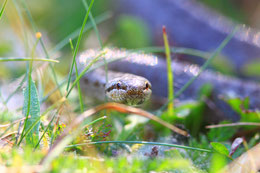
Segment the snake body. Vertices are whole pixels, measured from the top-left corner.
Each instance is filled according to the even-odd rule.
[[[155,44],[162,43],[162,25],[166,26],[169,38],[175,45],[205,51],[214,51],[226,37],[234,28],[237,24],[215,12],[197,1],[193,0],[141,0],[143,1],[135,0],[117,0],[119,5],[117,10],[122,14],[136,16],[142,20],[148,27],[152,38]],[[238,73],[242,73],[245,64],[254,62],[255,60],[259,59],[260,51],[260,32],[250,27],[238,24],[239,30],[222,51],[222,54],[231,61]],[[194,62],[195,57],[191,58]]]
[[[106,54],[104,55],[107,59],[125,57],[125,58],[108,64],[109,69],[114,71],[108,72],[108,84],[106,84],[106,75],[103,69],[98,69],[87,74],[84,77],[81,81],[81,85],[85,91],[90,93],[96,98],[104,100],[106,92],[111,92],[112,90],[108,91],[109,86],[112,86],[120,80],[125,81],[124,85],[127,85],[129,89],[137,86],[130,87],[133,83],[143,90],[145,90],[151,86],[146,87],[147,82],[151,83],[154,96],[167,98],[167,79],[166,62],[162,59],[155,56],[141,53],[132,53],[125,50],[113,48],[115,49],[106,49]],[[242,80],[235,78],[224,76],[218,73],[207,70],[203,72],[178,98],[180,101],[196,99],[198,98],[201,87],[206,84],[212,85],[212,89],[213,101],[216,107],[224,113],[218,118],[236,120],[238,119],[237,115],[232,113],[230,108],[221,98],[221,96],[228,97],[237,97],[243,99],[250,97],[250,109],[260,109],[260,85],[257,83]],[[172,64],[174,76],[174,88],[176,92],[187,82],[199,72],[199,67],[195,65],[186,64],[175,61]],[[100,54],[100,50],[86,50],[78,59],[78,66],[86,66],[87,59],[95,57]],[[129,80],[125,80],[126,76],[122,76],[122,72],[142,76],[141,81],[143,82],[129,82]],[[128,74],[127,78],[133,81],[137,80],[136,76],[132,76]],[[138,99],[141,103],[148,98],[150,94],[150,90],[144,99]],[[114,87],[114,91],[120,91],[119,87]],[[136,96],[141,93],[135,92]],[[130,98],[131,96],[125,96]]]

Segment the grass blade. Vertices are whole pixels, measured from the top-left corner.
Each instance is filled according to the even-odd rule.
[[[71,39],[72,40],[76,39],[78,36],[79,31],[80,33],[80,28],[76,30],[70,34],[57,44],[51,51],[51,53],[54,53],[58,51],[64,47],[68,44],[69,44],[69,40]],[[98,16],[97,16],[95,20],[97,24],[101,23],[105,21],[111,17],[111,14],[107,12],[106,12],[102,14]],[[93,26],[93,23],[91,26],[90,23],[88,23],[83,31],[84,34],[85,32],[90,30]]]
[[[0,62],[16,61],[36,61],[51,62],[57,63],[60,61],[52,59],[36,58],[23,57],[19,58],[11,57],[5,57],[7,58],[3,57],[0,57]]]
[[[92,15],[91,10],[89,14],[89,15],[93,28],[95,32],[100,45],[101,49],[103,49],[103,44],[100,36],[99,31],[96,24],[94,17]],[[82,0],[82,2],[86,10],[90,9],[89,8],[89,7],[86,0]]]
[[[168,105],[168,115],[170,116],[174,116],[174,102],[173,104],[174,96],[174,83],[172,70],[171,61],[171,54],[168,40],[165,26],[163,26],[163,36],[165,48],[166,59],[167,65],[167,69],[168,85],[168,99],[169,101],[172,100]]]
[[[151,145],[155,145],[171,147],[183,149],[193,150],[197,151],[204,152],[212,153],[213,151],[207,149],[197,148],[186,146],[174,144],[161,143],[157,142],[153,142],[139,141],[98,141],[96,142],[92,142],[80,144],[72,145],[66,147],[69,148],[70,148],[78,146],[86,145],[90,145],[105,144],[113,143],[117,144],[121,143],[119,144],[136,144]]]
[[[81,79],[86,72],[93,64],[99,60],[99,58],[105,54],[105,52],[102,52],[102,53],[92,60],[83,70],[75,80],[72,85],[70,89],[69,89],[67,94],[66,97],[67,98],[74,87],[77,83],[78,81],[79,83],[80,77]]]
[[[2,16],[6,7],[8,0],[5,0],[5,1],[1,9],[0,14],[0,20]]]
[[[215,51],[212,55],[203,65],[200,69],[200,70],[197,75],[192,78],[178,91],[174,97],[175,98],[179,97],[193,82],[193,81],[197,79],[204,70],[205,72],[205,70],[212,61],[222,50],[228,43],[230,40],[238,30],[239,28],[237,25],[230,34],[224,39],[220,45]],[[161,107],[157,114],[161,114],[162,111],[165,110],[165,109],[169,103],[173,101],[174,100],[169,100],[166,104]]]
[[[81,89],[79,80],[77,83],[78,93],[79,97],[80,107],[81,112],[85,111],[84,110],[84,106],[83,102]],[[76,79],[78,76],[78,72],[77,63],[75,63],[75,67]],[[73,44],[70,38],[70,44],[72,52],[73,55],[74,49]]]
[[[24,92],[24,98],[23,115],[27,117],[25,121],[23,133],[22,132],[21,138],[18,144],[18,147],[25,136],[26,138],[26,143],[30,145],[35,146],[37,143],[39,139],[40,113],[40,108],[39,99],[36,86],[34,82],[32,81],[30,82],[28,82],[28,84]],[[31,118],[27,119],[30,114]]]
[[[37,33],[39,31],[38,28],[37,28],[32,16],[28,8],[26,2],[25,4],[25,0],[22,0],[22,3],[26,13],[28,17],[29,21],[31,24],[34,32]],[[42,38],[39,38],[39,41],[47,59],[51,59],[50,58],[49,54],[42,40]],[[49,64],[51,69],[52,74],[54,78],[54,80],[57,86],[58,85],[59,85],[57,78],[56,73],[52,64]],[[59,87],[60,96],[61,94],[62,96],[62,93]]]
[[[68,135],[60,141],[59,142],[57,145],[52,148],[51,152],[48,153],[45,158],[41,161],[41,165],[43,165],[43,167],[41,168],[45,169],[49,167],[49,165],[53,159],[54,159],[65,149],[67,145],[73,141],[73,139],[75,139],[80,132],[83,126],[84,127],[89,126],[102,120],[106,119],[107,117],[104,116],[86,124],[85,125],[86,120],[85,122],[83,121],[78,128],[73,131],[70,135]]]
[[[82,39],[83,32],[88,18],[89,14],[94,2],[94,0],[92,0],[89,8],[87,12],[86,13],[82,26],[81,30],[79,34],[78,40],[77,41],[75,50],[73,56],[73,60],[71,66],[69,75],[68,80],[67,86],[66,88],[67,92],[69,90],[69,86],[71,79],[72,74],[74,65],[75,63],[75,61],[78,51],[81,39]]]
[[[56,116],[56,114],[54,114],[51,120],[48,124],[48,125],[41,136],[38,142],[35,146],[34,149],[36,149],[39,145],[44,136],[49,128],[50,128],[51,124]]]
[[[170,51],[174,53],[180,54],[184,54],[193,56],[200,57],[204,59],[207,59],[213,54],[209,52],[206,52],[194,49],[181,47],[170,47]],[[135,49],[133,50],[136,51],[142,51],[150,53],[163,53],[165,52],[165,48],[163,47],[143,47],[145,48]]]
[[[32,71],[33,61],[30,61],[29,68],[27,74],[28,78],[27,79],[27,86],[25,90],[24,91],[24,98],[23,115],[26,117],[23,130],[21,136],[18,146],[19,146],[25,136],[24,134],[26,130],[30,129],[30,128],[37,120],[40,116],[40,108],[39,99],[36,86],[34,82],[32,80],[32,76],[31,78]],[[30,133],[26,137],[26,143],[31,145],[34,146],[38,140],[39,136],[39,124],[40,126],[39,122]],[[31,57],[34,57],[34,52],[35,54],[36,47],[40,39],[41,35],[42,34],[38,33],[36,34],[37,40],[32,49]],[[31,118],[29,120],[28,118],[30,114]]]

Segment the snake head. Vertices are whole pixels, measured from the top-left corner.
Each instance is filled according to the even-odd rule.
[[[131,105],[137,105],[141,104],[150,98],[152,91],[151,87],[151,83],[145,78],[131,74],[124,74],[123,76],[108,81],[110,82],[106,84],[105,88],[106,96],[112,101],[126,104]]]

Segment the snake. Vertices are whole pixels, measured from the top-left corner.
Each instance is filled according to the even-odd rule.
[[[239,28],[235,35],[224,48],[221,53],[230,63],[234,68],[235,72],[241,76],[246,77],[243,75],[245,68],[244,70],[246,64],[251,64],[258,60],[259,60],[260,50],[260,32],[256,29],[243,24],[239,24],[218,13],[213,9],[211,9],[195,0],[141,0],[143,1],[135,0],[118,0],[116,11],[121,15],[130,15],[136,17],[141,20],[143,24],[147,26],[147,32],[154,44],[159,45],[163,44],[162,35],[162,25],[166,27],[169,40],[174,43],[175,46],[195,49],[209,52],[214,51],[227,36],[227,35],[231,33],[235,26]],[[188,59],[185,55],[180,58],[201,64],[203,60],[194,56]]]
[[[167,98],[168,92],[167,94],[168,89],[166,61],[164,59],[152,54],[147,54],[140,52],[134,52],[123,49],[115,48],[106,48],[103,51],[107,52],[101,57],[112,62],[108,64],[108,72],[103,68],[91,69],[90,72],[85,74],[81,81],[81,85],[82,89],[86,94],[91,96],[98,100],[103,100],[104,102],[106,96],[112,101],[135,105],[143,103],[150,98],[151,94],[156,98]],[[260,107],[260,84],[250,81],[242,80],[238,78],[225,76],[217,72],[206,70],[180,95],[178,99],[180,102],[193,100],[198,100],[201,90],[201,88],[207,84],[212,85],[212,101],[216,108],[223,112],[215,118],[220,119],[227,119],[237,121],[239,118],[237,114],[232,112],[231,108],[223,100],[223,98],[239,98],[242,100],[248,98],[250,99],[249,106],[251,110],[258,110]],[[172,72],[174,76],[174,89],[176,92],[192,78],[199,73],[200,67],[193,64],[187,64],[174,60],[171,65],[173,70]],[[90,60],[100,55],[102,51],[97,49],[88,49],[80,54],[80,55],[77,59],[77,64],[81,70],[82,69],[89,64]]]
[[[229,33],[237,26],[239,30],[222,51],[222,52],[235,66],[237,73],[241,75],[244,65],[254,61],[260,55],[260,33],[256,30],[252,28],[241,24],[237,24],[199,3],[193,0],[165,0],[161,1],[155,0],[144,0],[140,1],[134,0],[130,1],[126,0],[119,0],[117,11],[122,14],[130,14],[140,17],[147,25],[152,33],[151,37],[158,43],[158,38],[161,38],[161,28],[164,24],[168,31],[169,38],[173,40],[175,44],[190,48],[206,51],[213,51]],[[81,81],[81,85],[86,94],[98,100],[105,100],[106,96],[109,100],[132,105],[141,104],[148,100],[152,94],[152,99],[167,98],[167,77],[166,64],[165,59],[149,54],[130,52],[124,49],[111,48],[113,49],[106,49],[107,53],[102,57],[109,60],[114,58],[119,60],[108,64],[109,71],[100,68],[93,70],[85,75]],[[226,76],[214,71],[206,70],[175,100],[181,103],[185,101],[198,100],[202,87],[209,83],[212,87],[211,99],[209,105],[219,112],[215,119],[228,119],[236,121],[240,118],[236,112],[232,110],[225,100],[225,98],[239,98],[242,100],[249,98],[250,102],[250,109],[257,110],[260,108],[260,103],[259,99],[260,93],[260,87],[258,83],[251,81]],[[177,92],[191,79],[198,74],[200,70],[199,66],[174,60],[172,66],[174,77],[174,90]],[[101,50],[95,49],[91,49],[82,53],[78,59],[78,65],[83,67],[87,65],[87,60],[99,55]]]
[[[85,91],[96,91],[94,92],[90,92],[88,95],[92,97],[97,98],[97,100],[105,100],[105,97],[112,101],[122,103],[129,105],[139,105],[143,103],[149,99],[152,93],[152,86],[149,80],[139,75],[135,75],[130,73],[117,72],[110,70],[106,72],[103,68],[98,68],[90,73],[86,74],[82,80],[81,85]],[[148,56],[143,54],[129,53],[129,52],[117,49],[111,49],[107,48],[103,50],[106,52],[105,57],[101,57],[109,60],[118,59],[124,57],[129,60],[129,57],[142,58]],[[87,66],[88,62],[98,55],[100,51],[91,49],[86,51],[79,56],[78,60],[78,64],[81,69]],[[107,75],[108,79],[105,79]]]

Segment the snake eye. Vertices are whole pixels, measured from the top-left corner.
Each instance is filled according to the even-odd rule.
[[[121,84],[119,83],[117,83],[116,86],[117,89],[120,89],[121,88]]]
[[[150,88],[151,88],[148,82],[145,82],[145,88],[146,90]]]

